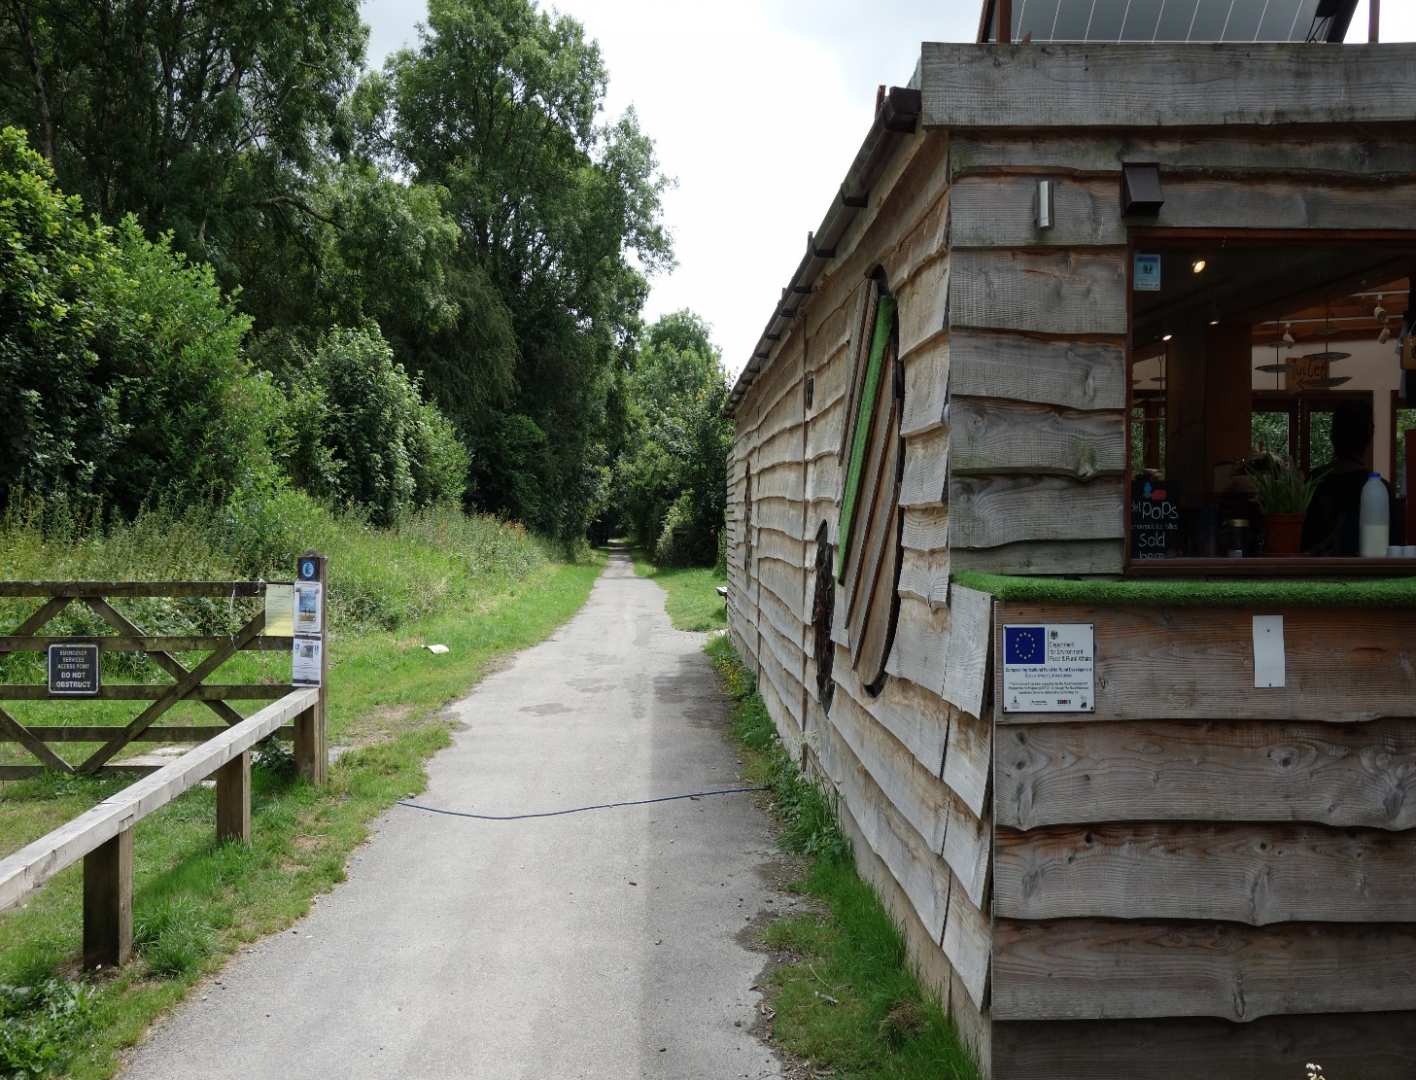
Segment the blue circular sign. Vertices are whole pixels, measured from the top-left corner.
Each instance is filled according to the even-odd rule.
[[[301,564],[301,577],[307,579],[313,579],[316,574],[316,563],[312,560],[304,560]]]

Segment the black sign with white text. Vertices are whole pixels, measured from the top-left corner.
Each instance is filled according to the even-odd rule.
[[[51,644],[48,650],[48,693],[58,696],[93,696],[98,694],[100,686],[99,646],[95,644]]]
[[[1133,484],[1131,504],[1131,559],[1136,560],[1166,559],[1169,549],[1178,543],[1182,517],[1178,507],[1168,496],[1165,488],[1144,477]]]

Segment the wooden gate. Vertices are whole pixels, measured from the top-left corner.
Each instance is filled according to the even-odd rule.
[[[268,635],[263,607],[230,635],[166,636],[148,634],[109,601],[125,598],[263,598],[268,586],[292,587],[294,582],[34,582],[0,581],[0,597],[41,599],[41,605],[9,634],[0,637],[0,654],[22,652],[48,654],[52,645],[94,645],[99,653],[142,652],[173,680],[154,684],[105,684],[77,699],[53,691],[50,684],[0,684],[0,742],[19,742],[39,763],[30,765],[0,764],[0,779],[20,779],[51,770],[68,774],[90,775],[148,773],[157,767],[112,763],[114,757],[132,742],[202,743],[246,719],[229,701],[277,701],[297,689],[292,683],[218,684],[206,682],[223,664],[242,651],[282,651],[290,655],[294,641],[292,634]],[[96,700],[148,701],[133,720],[124,726],[41,726],[21,724],[2,704],[8,701]],[[327,768],[324,732],[324,694],[322,677],[318,703],[276,734],[294,738],[296,761],[303,776],[322,783]],[[113,634],[94,636],[40,636],[45,627],[72,604],[83,604],[113,630]],[[199,701],[225,725],[159,726],[156,722],[180,701]],[[101,743],[81,761],[74,764],[49,747],[49,743]],[[325,559],[312,554],[300,557],[300,566],[318,576],[308,579],[324,584]],[[173,654],[194,651],[208,654],[190,669]],[[316,638],[326,666],[323,617]]]

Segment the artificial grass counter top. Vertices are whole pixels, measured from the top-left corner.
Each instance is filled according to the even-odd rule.
[[[1353,579],[1341,581],[1321,581],[1290,579],[1251,580],[1139,579],[1075,579],[1010,576],[967,571],[952,575],[955,584],[991,594],[997,599],[1017,602],[1059,604],[1218,607],[1311,607],[1416,608],[1416,576],[1391,579]]]

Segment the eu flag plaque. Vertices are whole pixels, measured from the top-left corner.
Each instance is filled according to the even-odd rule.
[[[97,644],[70,644],[60,643],[50,645],[48,649],[48,691],[51,696],[97,696],[100,688],[99,648]]]
[[[1004,625],[1003,630],[1003,703],[1005,712],[1026,713],[1095,712],[1094,629],[1093,624],[1042,624],[1038,625]]]

